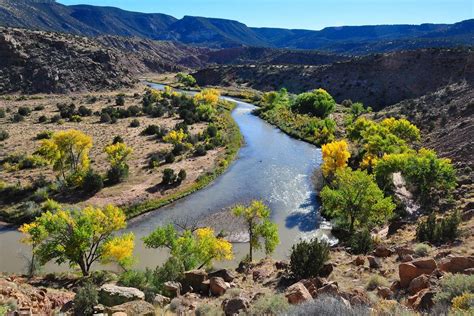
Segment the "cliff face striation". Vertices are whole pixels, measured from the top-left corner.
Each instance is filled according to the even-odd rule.
[[[286,88],[291,92],[298,93],[321,87],[331,92],[338,102],[348,99],[364,103],[376,109],[391,105],[406,99],[416,98],[437,90],[447,85],[465,80],[470,83],[474,82],[474,50],[466,48],[461,49],[428,49],[364,56],[325,65],[246,65],[211,67],[199,71],[194,74],[199,85],[243,85],[260,90],[277,90],[281,88]]]

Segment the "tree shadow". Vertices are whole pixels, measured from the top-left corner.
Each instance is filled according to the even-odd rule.
[[[320,206],[316,194],[312,193],[309,198],[304,201],[299,207],[300,209],[304,209],[307,211],[297,211],[292,213],[286,218],[285,222],[285,226],[290,229],[297,227],[300,231],[304,232],[308,232],[313,231],[319,228],[321,220],[320,221],[321,217],[319,211]]]

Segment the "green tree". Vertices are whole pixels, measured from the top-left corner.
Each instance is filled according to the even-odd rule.
[[[245,222],[249,237],[249,260],[252,261],[253,257],[253,250],[262,248],[262,239],[263,241],[266,255],[271,254],[279,243],[278,229],[277,225],[271,222],[270,219],[271,212],[270,208],[260,201],[254,200],[248,206],[240,205],[235,206],[232,211],[235,216],[242,218]]]
[[[351,234],[353,233],[355,228],[371,227],[375,225],[383,223],[392,213],[395,208],[395,204],[392,201],[391,197],[384,197],[383,193],[374,181],[374,177],[365,171],[355,170],[347,169],[338,170],[331,186],[325,186],[321,192],[322,203],[325,213],[336,218],[338,225],[348,229]]]
[[[294,109],[298,112],[306,114],[310,114],[319,117],[324,118],[334,111],[336,103],[335,101],[329,93],[323,89],[316,89],[316,90],[298,95],[293,106]]]
[[[196,79],[191,75],[190,74],[178,73],[176,76],[178,80],[178,82],[188,87],[192,87],[196,85]]]
[[[214,231],[210,228],[186,229],[181,232],[177,231],[174,225],[170,224],[163,227],[159,227],[148,236],[143,239],[147,248],[165,248],[169,250],[172,256],[179,260],[184,266],[186,270],[208,266],[215,260],[231,260],[233,257],[232,244],[220,237],[215,236]]]
[[[60,209],[52,213],[48,211],[44,213],[31,224],[24,224],[19,230],[27,235],[24,241],[34,245],[34,253],[42,265],[54,259],[57,264],[68,262],[70,266],[79,266],[84,276],[89,275],[92,264],[98,261],[103,263],[116,262],[123,266],[129,265],[132,261],[132,256],[134,245],[134,235],[129,233],[115,238],[114,232],[126,227],[126,217],[122,210],[110,205],[103,208],[86,207],[82,210],[68,211]]]

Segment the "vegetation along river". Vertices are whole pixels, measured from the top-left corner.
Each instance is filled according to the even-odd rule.
[[[199,221],[209,223],[218,231],[221,229],[233,231],[231,240],[237,241],[246,239],[239,225],[235,225],[230,216],[226,216],[223,211],[238,203],[246,203],[253,199],[261,199],[272,208],[272,220],[278,224],[281,243],[277,248],[273,258],[284,259],[288,257],[292,245],[301,238],[309,238],[313,236],[329,237],[329,224],[319,217],[318,204],[311,179],[314,170],[320,166],[322,158],[320,149],[310,144],[291,138],[276,128],[251,113],[255,106],[238,100],[226,98],[238,104],[232,115],[239,126],[245,141],[235,161],[224,174],[207,187],[174,203],[131,220],[126,230],[134,232],[136,236],[135,254],[138,258],[137,267],[142,268],[148,267],[153,268],[165,261],[167,255],[166,250],[146,249],[141,240],[158,226],[171,222],[192,223]],[[0,270],[9,273],[17,273],[24,272],[25,260],[30,254],[29,246],[20,243],[21,234],[14,229],[4,228],[0,230]],[[248,252],[248,243],[234,242],[235,258],[233,262],[219,262],[217,266],[235,266]],[[58,267],[49,263],[43,270],[48,271],[58,271]],[[162,85],[150,84],[154,88],[161,89]]]

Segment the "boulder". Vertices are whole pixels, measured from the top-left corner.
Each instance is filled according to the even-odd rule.
[[[321,287],[326,283],[323,279],[319,278],[312,278],[310,279],[305,279],[298,281],[301,283],[305,286],[313,298],[316,297],[317,293],[317,289]]]
[[[106,306],[114,306],[122,304],[128,302],[140,300],[144,300],[145,296],[143,292],[135,288],[127,287],[123,287],[112,284],[104,284],[99,291],[99,303],[100,303]]]
[[[155,307],[151,304],[145,301],[139,300],[137,301],[133,301],[129,302],[119,305],[111,307],[107,309],[108,314],[117,315],[126,315],[155,316]]]
[[[470,275],[474,275],[474,268],[467,268],[469,269],[465,269],[463,272],[463,274]]]
[[[369,262],[369,267],[372,269],[379,269],[381,266],[381,264],[379,259],[373,256],[367,256],[367,258]]]
[[[434,305],[433,298],[435,296],[436,292],[429,289],[425,289],[423,290],[422,290],[416,294],[408,298],[408,303],[414,310],[419,311],[426,311],[430,310],[433,306]]]
[[[350,304],[354,306],[361,305],[367,306],[370,305],[370,300],[367,294],[367,291],[361,288],[354,288],[351,293],[348,294],[348,297],[345,298],[349,300]]]
[[[208,280],[208,276],[205,270],[193,270],[185,272],[183,282],[183,292],[187,292],[191,291],[196,293],[205,292],[205,286],[202,285],[204,281]]]
[[[399,257],[402,257],[404,255],[411,255],[415,254],[415,251],[413,249],[406,247],[398,247],[394,249],[396,250],[395,251]]]
[[[333,264],[329,263],[325,263],[327,264],[324,264],[319,273],[319,276],[325,278],[329,277],[329,276],[332,272],[334,268]]]
[[[271,275],[272,271],[269,270],[269,269],[262,267],[264,268],[254,269],[252,272],[252,276],[254,281],[259,281],[266,278]]]
[[[388,299],[392,297],[393,295],[393,293],[391,289],[387,287],[378,287],[377,290],[377,295],[382,298],[384,299]]]
[[[169,281],[164,283],[164,288],[166,292],[170,294],[171,297],[177,297],[181,295],[182,286],[181,283],[172,281]]]
[[[355,260],[353,262],[356,266],[360,266],[364,265],[365,261],[365,258],[362,256],[357,256]]]
[[[399,266],[399,271],[400,283],[402,288],[407,288],[412,280],[417,277],[424,274],[431,274],[437,267],[436,262],[431,258],[423,258],[411,262],[401,263]]]
[[[167,297],[159,294],[156,294],[153,300],[153,305],[156,306],[163,307],[169,304],[171,300]]]
[[[323,287],[319,288],[317,293],[320,294],[326,294],[334,296],[339,295],[339,290],[338,286],[336,282],[331,282],[329,283],[324,285]]]
[[[220,296],[224,295],[226,291],[229,287],[228,283],[225,282],[223,278],[219,277],[211,277],[209,281],[210,285],[210,292],[213,294],[211,295]]]
[[[235,273],[230,270],[226,269],[222,269],[208,274],[209,279],[210,278],[214,277],[218,277],[222,278],[225,282],[233,282],[236,276],[235,277]]]
[[[288,287],[285,293],[285,296],[290,304],[299,304],[308,301],[312,299],[312,296],[308,290],[304,285],[303,283],[299,282],[298,282]]]
[[[222,305],[225,315],[228,316],[238,315],[238,314],[243,311],[245,312],[249,307],[250,305],[249,300],[243,297],[234,297],[236,298],[227,299],[223,301]]]
[[[412,295],[417,293],[423,289],[425,289],[429,287],[430,285],[430,281],[428,276],[424,274],[413,279],[410,283],[408,289],[409,293]]]
[[[398,259],[402,262],[409,262],[414,260],[413,256],[408,254],[404,254],[406,255],[403,255]]]
[[[394,252],[393,250],[388,248],[384,245],[378,245],[374,251],[374,253],[373,251],[374,256],[378,257],[382,257],[383,258],[391,256]]]
[[[474,268],[474,258],[473,256],[467,257],[469,256],[449,256],[440,260],[439,264],[438,266],[441,271],[453,273],[461,273],[465,270]]]

